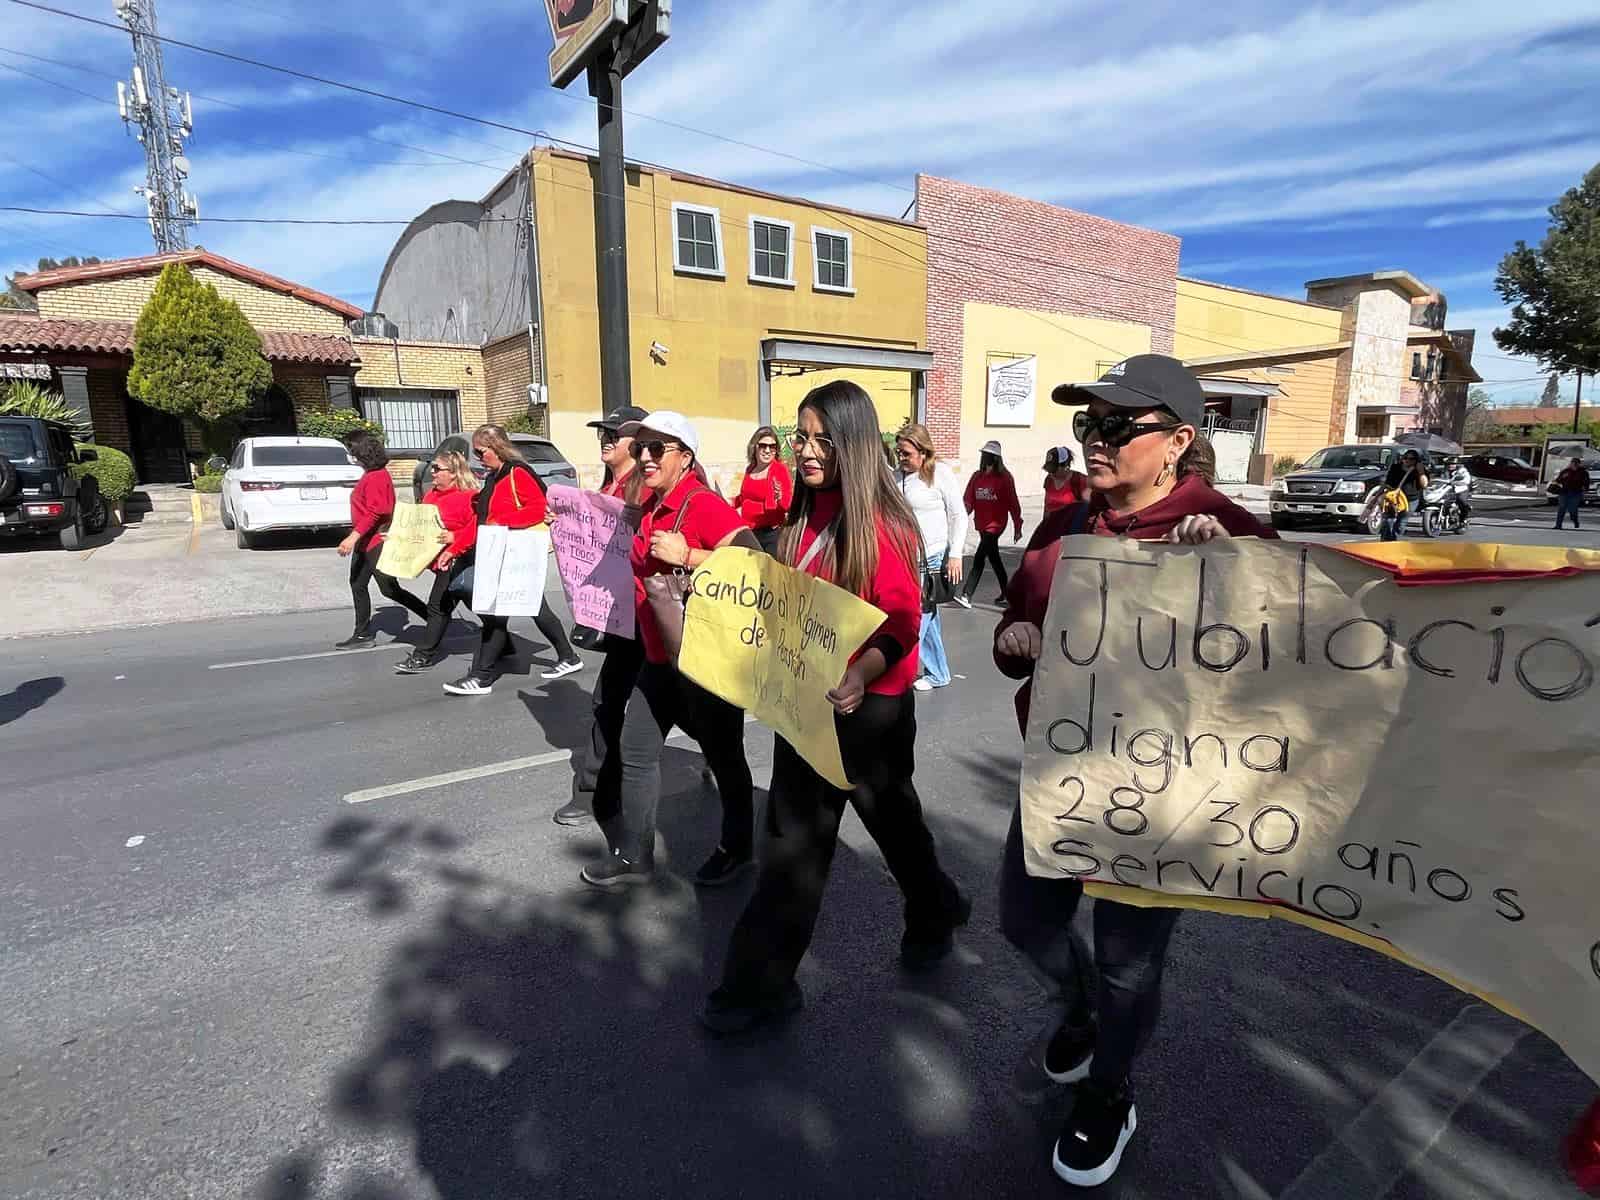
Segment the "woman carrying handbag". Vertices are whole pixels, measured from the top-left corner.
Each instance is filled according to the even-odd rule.
[[[638,633],[645,657],[624,717],[619,742],[621,795],[595,794],[595,814],[607,843],[604,857],[581,870],[585,883],[607,888],[647,883],[654,875],[654,843],[661,784],[660,759],[665,740],[676,725],[697,740],[715,779],[723,808],[721,841],[694,878],[702,886],[728,883],[753,864],[753,785],[744,749],[744,713],[680,675],[675,662],[689,573],[716,549],[741,539],[752,548],[759,548],[737,512],[693,473],[699,440],[693,425],[678,412],[656,411],[644,422],[626,422],[617,432],[633,439],[632,452],[647,494],[633,546]]]

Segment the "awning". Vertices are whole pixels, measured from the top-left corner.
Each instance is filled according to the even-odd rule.
[[[761,341],[762,362],[822,368],[851,367],[919,371],[931,371],[933,366],[932,352],[853,344],[772,338]]]
[[[1237,397],[1271,397],[1282,394],[1281,386],[1275,384],[1259,383],[1225,378],[1201,376],[1198,380],[1206,397],[1210,399],[1217,399]]]
[[[1375,416],[1396,417],[1415,416],[1420,414],[1421,410],[1420,406],[1412,405],[1358,405],[1356,409],[1358,416]]]

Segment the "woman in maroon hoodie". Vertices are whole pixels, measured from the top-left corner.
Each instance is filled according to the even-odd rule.
[[[1020,726],[1026,731],[1032,676],[1042,645],[1042,628],[1063,536],[1080,533],[1192,544],[1230,536],[1277,537],[1213,487],[1215,456],[1195,427],[1203,419],[1204,394],[1192,374],[1175,358],[1143,354],[1115,366],[1096,384],[1058,386],[1052,395],[1056,403],[1088,406],[1074,414],[1074,432],[1084,447],[1090,498],[1047,514],[1030,541],[1024,559],[1008,590],[1007,609],[995,633],[995,661],[1005,675],[1026,681],[1016,697]],[[1024,866],[1020,809],[1014,811],[1004,853],[1000,887],[1001,926],[1006,937],[1062,988],[1068,1011],[1045,1048],[1044,1071],[1057,1083],[1082,1082],[1053,1154],[1053,1169],[1067,1183],[1090,1188],[1112,1177],[1137,1123],[1129,1086],[1129,1068],[1158,1021],[1161,972],[1179,910],[1097,901],[1093,912],[1096,991],[1088,991],[1090,951],[1074,936],[1073,919],[1083,890],[1079,880],[1029,877]]]
[[[910,969],[929,968],[951,952],[954,929],[967,922],[971,905],[940,866],[913,782],[916,731],[914,697],[921,623],[920,538],[917,521],[884,463],[876,409],[867,393],[855,383],[840,381],[814,389],[801,404],[794,439],[799,484],[776,554],[779,560],[853,592],[885,612],[885,622],[852,659],[839,683],[829,693],[845,772],[855,786],[841,790],[817,773],[781,736],[775,737],[772,779],[757,887],[732,936],[722,983],[707,999],[700,1019],[715,1034],[738,1034],[800,1007],[802,996],[794,975],[812,937],[845,809],[853,806],[906,897],[901,962]]]
[[[351,557],[350,581],[355,619],[353,635],[335,645],[339,649],[356,649],[372,646],[376,640],[370,630],[371,609],[368,583],[375,581],[381,594],[424,621],[428,615],[426,605],[404,588],[391,576],[377,570],[385,530],[393,514],[397,496],[387,468],[387,454],[381,441],[367,431],[358,431],[346,441],[349,452],[366,472],[351,493],[352,531],[338,546],[339,555]]]
[[[1004,604],[1008,575],[1000,556],[999,540],[1009,518],[1013,526],[1013,542],[1020,541],[1022,529],[1022,516],[1013,478],[1003,461],[1001,445],[998,440],[990,440],[981,448],[979,467],[970,477],[964,496],[965,508],[973,514],[975,527],[979,535],[979,545],[962,593],[957,598],[958,603],[969,609],[986,563],[991,563],[998,578],[1000,594],[997,603]]]

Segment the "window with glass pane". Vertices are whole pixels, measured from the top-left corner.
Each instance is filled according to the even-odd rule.
[[[416,453],[430,455],[444,438],[461,429],[457,392],[450,390],[357,388],[357,399],[362,416],[380,425],[384,433],[385,443],[391,454]]]
[[[754,275],[761,278],[784,281],[789,279],[789,229],[784,226],[757,221],[753,225],[754,251]]]
[[[817,282],[818,286],[846,289],[849,285],[849,241],[846,237],[820,232],[814,234],[816,260]]]
[[[715,271],[720,269],[717,253],[715,218],[709,213],[680,209],[678,213],[678,264],[682,267],[699,270]]]

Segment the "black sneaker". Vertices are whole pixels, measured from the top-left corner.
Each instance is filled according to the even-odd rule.
[[[440,661],[440,657],[427,653],[415,651],[395,666],[395,672],[401,674],[419,674],[428,671]]]
[[[710,993],[698,1015],[703,1026],[716,1036],[729,1036],[747,1033],[764,1024],[792,1015],[803,1007],[803,994],[797,982],[791,979],[781,995],[773,1002],[754,1001],[740,998],[722,986]]]
[[[713,853],[695,874],[694,881],[699,886],[720,886],[730,883],[745,871],[755,865],[753,856],[747,853],[743,855],[732,854],[719,845]]]
[[[1052,1165],[1056,1175],[1071,1185],[1087,1188],[1104,1184],[1115,1174],[1126,1146],[1137,1127],[1135,1107],[1126,1089],[1114,1091],[1088,1079],[1079,1086],[1072,1111],[1055,1144]]]
[[[590,804],[584,798],[575,798],[555,812],[553,818],[556,824],[567,826],[578,826],[592,822],[595,818]]]
[[[343,650],[360,649],[374,646],[376,642],[375,636],[370,633],[355,632],[345,640],[335,643],[335,649]]]
[[[609,851],[604,858],[583,868],[580,875],[583,881],[593,886],[608,889],[634,886],[650,882],[653,877],[653,861],[647,859],[635,864],[615,851]]]
[[[956,911],[951,916],[949,924],[935,935],[907,930],[902,937],[900,959],[903,967],[912,971],[928,970],[938,965],[953,951],[955,929],[967,924],[971,913],[971,900],[964,895],[959,897]]]
[[[1044,1051],[1043,1066],[1046,1075],[1054,1082],[1060,1084],[1076,1083],[1087,1077],[1092,1062],[1096,1039],[1096,1026],[1092,1023],[1076,1024],[1065,1018],[1051,1038]]]

